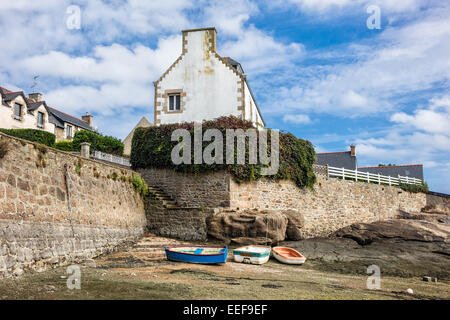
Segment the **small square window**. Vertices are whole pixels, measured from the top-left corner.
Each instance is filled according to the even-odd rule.
[[[180,111],[181,109],[181,95],[179,94],[170,94],[169,97],[169,111]]]

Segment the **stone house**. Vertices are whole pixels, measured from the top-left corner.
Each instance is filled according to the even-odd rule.
[[[123,141],[124,147],[123,155],[130,155],[131,153],[131,147],[133,135],[135,130],[140,127],[150,127],[152,124],[148,121],[146,117],[145,116],[141,118],[141,119],[127,136]]]
[[[33,93],[26,97],[23,91],[18,91],[14,92],[0,86],[0,128],[13,129],[32,129],[43,130],[55,134],[56,141],[71,140],[76,132],[83,129],[93,131],[92,124],[93,117],[87,113],[80,119],[65,113],[47,105],[42,98],[42,94],[38,93]]]
[[[216,51],[216,28],[201,28],[203,29],[182,30],[182,51],[180,56],[154,84],[155,95],[154,108],[154,125],[209,120],[222,116],[232,115],[252,122],[259,127],[264,127],[265,123],[254,97],[243,69],[240,63],[228,57],[222,57]]]

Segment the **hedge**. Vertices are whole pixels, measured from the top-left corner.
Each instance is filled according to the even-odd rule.
[[[46,145],[50,147],[54,146],[55,140],[55,135],[46,131],[34,129],[0,129],[0,131],[8,135],[16,137]]]
[[[398,186],[400,188],[405,191],[411,192],[413,193],[417,193],[421,192],[426,193],[429,191],[429,188],[426,182],[422,182],[424,183],[419,185],[415,184],[410,184],[402,183],[400,182]]]
[[[73,144],[73,142],[68,140],[63,140],[65,141],[60,141],[55,143],[54,146],[54,148],[64,151],[71,152],[69,151],[74,151]]]
[[[194,164],[193,158],[194,149],[193,142],[194,123],[188,123],[170,124],[136,129],[133,136],[130,161],[134,169],[155,167],[160,168],[171,168],[175,171],[198,174],[196,173],[224,170],[228,171],[237,182],[256,180],[262,178],[261,171],[264,165],[260,163],[249,165],[248,138],[246,141],[245,164],[225,164],[226,149],[225,136],[226,129],[254,129],[253,124],[249,121],[242,120],[236,117],[230,116],[202,122],[202,131],[214,128],[222,132],[224,139],[223,148],[224,164]],[[316,180],[313,170],[313,165],[315,161],[315,153],[314,148],[310,142],[305,140],[296,138],[292,133],[280,132],[279,146],[279,169],[277,174],[264,176],[274,180],[291,179],[300,187],[312,188]],[[175,165],[171,159],[171,151],[179,142],[170,140],[173,130],[182,128],[187,129],[191,134],[191,164],[185,164]],[[267,131],[268,149],[270,153],[270,143],[271,131]],[[203,141],[203,148],[212,143],[208,141]],[[237,151],[235,147],[235,156]]]
[[[82,142],[87,142],[91,144],[91,150],[98,150],[105,153],[117,155],[122,157],[124,145],[119,139],[110,136],[106,136],[89,131],[85,130],[81,130],[76,132],[73,138],[73,147],[74,151],[80,151],[80,146]]]

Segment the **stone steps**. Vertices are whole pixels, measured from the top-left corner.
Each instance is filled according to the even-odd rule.
[[[171,209],[176,209],[180,208],[174,199],[173,199],[168,195],[161,189],[159,187],[153,186],[149,186],[148,189],[151,194],[159,201],[162,202],[164,208]]]

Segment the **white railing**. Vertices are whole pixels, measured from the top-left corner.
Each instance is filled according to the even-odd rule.
[[[118,164],[126,166],[131,166],[129,159],[124,157],[117,156],[110,154],[105,153],[98,151],[94,151],[94,152],[92,155],[93,158]]]
[[[334,177],[358,181],[369,182],[373,182],[379,184],[386,184],[391,186],[399,185],[399,183],[414,184],[420,185],[423,184],[423,180],[412,177],[402,176],[394,177],[388,176],[366,172],[355,170],[351,170],[343,168],[339,168],[327,166],[327,175],[330,177]]]

